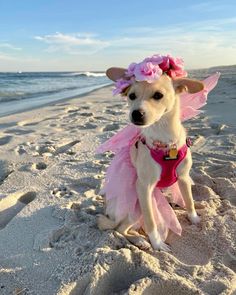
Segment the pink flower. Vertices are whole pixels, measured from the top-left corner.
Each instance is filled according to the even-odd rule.
[[[138,81],[146,81],[149,83],[151,83],[158,79],[159,79],[162,74],[162,71],[158,65],[159,64],[153,64],[152,62],[148,62],[144,61],[135,66],[134,72],[135,78]]]
[[[130,86],[133,82],[132,80],[126,80],[122,78],[120,79],[118,79],[115,83],[115,89],[113,89],[113,95],[116,95],[122,93],[126,88]]]
[[[168,56],[163,56],[162,63],[159,64],[161,65],[159,65],[163,71],[164,72],[166,72],[169,68],[169,60]]]
[[[181,77],[186,77],[188,72],[184,71],[184,63],[182,59],[180,58],[175,58],[169,55],[165,56],[163,56],[163,62],[159,65],[160,67],[163,71],[164,72],[172,78]]]
[[[144,59],[144,62],[152,62],[154,64],[158,64],[158,65],[162,63],[163,59],[163,56],[159,54],[155,54],[157,55],[154,55],[150,57]]]
[[[138,63],[131,63],[128,68],[126,72],[126,76],[129,77],[130,77],[134,75],[134,71],[137,64]]]
[[[187,73],[184,69],[184,64],[182,58],[175,58],[170,55],[163,56],[159,54],[157,54],[150,57],[146,58],[140,63],[131,63],[125,73],[126,79],[122,78],[116,81],[115,85],[115,89],[113,91],[113,95],[120,94],[135,81],[147,81],[148,83],[152,83],[159,79],[163,73],[167,74],[170,78],[182,77],[186,77]]]

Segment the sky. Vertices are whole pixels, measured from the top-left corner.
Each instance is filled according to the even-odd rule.
[[[229,65],[236,64],[236,0],[217,1],[167,0],[163,1],[153,0],[144,1],[132,0],[41,0],[0,0],[0,71],[81,71],[104,70],[109,67],[114,66],[126,67],[132,62],[138,62],[148,56],[155,54],[168,54],[184,58],[186,69],[203,68],[221,65]]]

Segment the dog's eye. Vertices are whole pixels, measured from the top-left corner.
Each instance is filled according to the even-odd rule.
[[[159,92],[155,92],[153,96],[153,99],[158,100],[162,98],[163,96],[163,94]]]
[[[136,98],[136,94],[134,93],[133,93],[129,94],[130,101],[131,100],[135,100]]]

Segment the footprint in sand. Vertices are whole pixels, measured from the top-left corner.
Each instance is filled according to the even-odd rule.
[[[227,250],[225,255],[224,256],[222,260],[223,264],[228,267],[235,272],[236,272],[236,250],[232,249],[233,250]]]
[[[125,104],[115,104],[111,107],[118,108],[124,108]]]
[[[80,280],[76,284],[70,294],[83,294],[80,291],[86,283],[86,294],[94,295],[99,294],[107,295],[114,294],[131,294],[126,292],[134,282],[141,280],[143,278],[148,277],[155,274],[146,266],[142,265],[138,266],[134,261],[139,261],[140,259],[137,254],[131,254],[130,250],[126,249],[126,254],[120,253],[106,258],[107,262],[105,266],[98,264],[94,267],[94,272],[90,276],[90,280],[85,279],[86,280],[84,283],[84,279]],[[135,294],[143,294],[141,293],[132,293]]]
[[[107,121],[111,121],[109,120],[105,117],[101,116],[94,116],[96,117],[92,117],[96,120],[100,120]]]
[[[24,145],[20,145],[16,147],[15,150],[16,154],[21,155],[27,153],[26,149],[25,149]]]
[[[27,126],[34,126],[38,125],[41,121],[31,122],[33,121],[22,121],[18,123],[18,126],[22,127]]]
[[[47,164],[43,162],[37,162],[39,163],[34,163],[32,166],[33,169],[38,170],[45,170],[47,168]]]
[[[0,137],[0,146],[8,144],[12,139],[14,137],[10,136],[2,136],[4,137]]]
[[[229,179],[221,177],[216,177],[218,178],[214,178],[214,183],[212,187],[215,192],[219,195],[226,199],[227,199],[234,205],[236,205],[236,188],[233,182]]]
[[[56,148],[55,154],[58,154],[68,152],[70,153],[70,149],[77,144],[81,142],[80,140],[73,140],[75,141],[70,141],[61,145],[56,147]]]
[[[77,190],[80,192],[84,192],[88,190],[89,189],[96,189],[100,187],[101,181],[101,180],[96,177],[84,177],[77,180],[76,189]]]
[[[51,194],[59,198],[71,198],[73,196],[73,192],[69,190],[66,186],[62,186],[58,188],[54,188],[51,192]]]
[[[225,163],[225,165],[212,165],[206,169],[212,178],[219,177],[226,177],[227,175],[227,178],[234,177],[236,176],[236,165],[232,162],[227,162],[229,163]]]
[[[34,130],[28,130],[17,128],[19,129],[16,128],[12,129],[8,129],[3,132],[5,133],[17,135],[23,135],[28,134],[34,132]]]
[[[90,108],[90,106],[82,106],[81,105],[80,110],[89,110]]]
[[[211,295],[228,294],[224,292],[227,288],[227,287],[224,283],[217,280],[211,280],[209,281],[204,281],[203,285],[202,283],[202,288],[205,293],[203,294]]]
[[[195,234],[189,233],[183,233],[182,237],[177,239],[171,244],[171,248],[176,258],[180,261],[186,264],[191,265],[206,265],[210,260],[213,254],[213,250],[210,244],[206,241],[200,235],[199,238],[195,232]]]
[[[86,125],[82,125],[78,126],[78,129],[84,130],[91,129],[96,129],[98,126],[95,124],[89,123],[84,124]]]
[[[207,201],[211,198],[216,198],[216,195],[214,191],[209,187],[205,185],[197,184],[196,184],[192,186],[192,190],[194,198],[194,200],[199,201]]]
[[[80,140],[73,140],[75,141],[70,141],[66,143],[59,145],[52,144],[52,142],[51,141],[45,142],[40,145],[36,146],[35,149],[38,154],[47,156],[56,155],[68,152],[70,155],[71,153],[71,148],[77,144],[80,143]]]
[[[0,160],[0,184],[6,179],[7,179],[9,175],[13,172],[13,170],[12,163],[11,165],[8,161],[2,160]]]
[[[65,111],[68,113],[75,113],[79,111],[79,109],[78,108],[70,109],[70,108]]]
[[[112,123],[114,124],[109,124],[104,127],[103,130],[104,131],[114,131],[119,129],[120,127],[120,125],[116,123]]]
[[[24,207],[35,199],[36,195],[36,193],[32,191],[33,192],[19,193],[15,193],[8,196],[4,198],[0,201],[0,229],[2,229],[20,212]]]
[[[116,111],[108,109],[104,112],[111,115],[119,116],[117,115],[123,115],[126,113],[122,111]]]
[[[42,146],[36,146],[35,148],[36,152],[40,155],[51,154],[51,155],[55,153],[56,150],[54,145],[49,144],[45,143],[45,144],[40,145]]]
[[[128,289],[126,294],[132,295],[139,294],[152,295],[159,294],[157,295],[176,294],[187,295],[191,294],[193,295],[202,294],[194,287],[189,285],[188,282],[183,282],[176,278],[169,280],[158,276],[154,276],[150,278],[145,278],[136,282]]]
[[[85,112],[81,113],[78,113],[79,116],[88,117],[94,116],[93,115],[93,113],[91,112]]]

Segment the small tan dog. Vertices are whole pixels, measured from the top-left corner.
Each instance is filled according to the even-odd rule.
[[[180,107],[179,94],[184,91],[191,93],[195,93],[200,91],[205,87],[201,81],[184,78],[171,79],[167,74],[162,74],[157,80],[152,83],[145,81],[135,81],[122,93],[127,97],[130,109],[129,117],[131,122],[136,125],[140,126],[142,135],[146,142],[140,141],[131,147],[131,159],[137,173],[137,177],[136,188],[139,202],[143,217],[145,231],[154,250],[155,249],[162,249],[168,251],[169,247],[161,238],[155,223],[152,207],[152,192],[160,179],[162,168],[151,156],[148,146],[152,148],[155,142],[160,143],[167,147],[174,144],[177,150],[186,143],[186,132],[180,120]],[[144,237],[134,230],[135,221],[128,215],[121,221],[117,225],[113,212],[108,209],[105,213],[109,216],[101,215],[98,218],[98,226],[101,230],[110,229],[115,229],[127,238],[131,242],[143,249],[147,248],[149,244]],[[176,169],[179,188],[184,199],[189,220],[195,224],[199,223],[200,219],[196,212],[194,205],[191,189],[191,180],[189,173],[192,165],[192,161],[190,149],[188,149],[186,156]],[[111,68],[107,70],[107,75],[111,80],[116,81],[125,77],[126,69],[120,68]],[[107,204],[107,208],[112,207]]]

